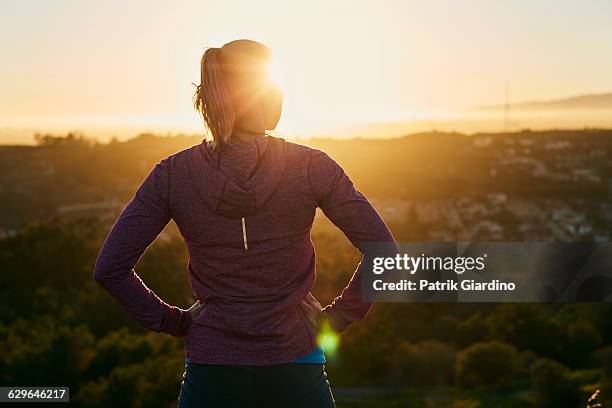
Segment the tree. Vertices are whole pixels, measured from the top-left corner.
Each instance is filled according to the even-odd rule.
[[[538,407],[540,407],[579,406],[581,399],[581,395],[579,385],[570,376],[570,371],[564,365],[548,359],[539,359],[531,366],[531,376],[534,398]]]
[[[489,386],[495,386],[500,384],[513,378],[520,368],[520,363],[519,355],[515,347],[509,344],[501,342],[494,341],[492,342],[483,342],[474,344],[461,352],[457,358],[456,369],[456,377],[460,384],[469,387],[482,385]]]

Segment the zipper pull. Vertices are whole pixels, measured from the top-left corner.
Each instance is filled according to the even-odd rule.
[[[247,251],[248,249],[247,235],[246,228],[246,222],[244,217],[241,218],[242,226],[242,231],[244,246],[244,250]]]

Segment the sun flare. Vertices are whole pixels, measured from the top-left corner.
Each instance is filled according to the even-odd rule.
[[[285,77],[282,66],[277,58],[273,58],[269,63],[267,67],[267,75],[269,80],[273,83],[278,86],[284,91],[286,91],[286,84]]]

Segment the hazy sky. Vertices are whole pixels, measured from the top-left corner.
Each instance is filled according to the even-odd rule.
[[[195,129],[201,124],[191,108],[192,84],[199,79],[199,57],[206,46],[218,46],[235,38],[252,38],[272,47],[287,96],[280,130],[302,133],[349,123],[422,118],[477,105],[503,103],[505,80],[509,81],[511,100],[547,99],[592,92],[612,91],[612,1],[530,1],[332,1],[328,0],[290,1],[84,1],[2,0],[0,8],[0,127],[57,125],[82,126],[136,126]]]

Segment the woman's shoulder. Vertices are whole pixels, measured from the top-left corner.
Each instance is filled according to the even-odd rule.
[[[332,160],[330,156],[322,150],[317,148],[295,142],[291,142],[285,141],[287,148],[288,155],[301,158],[308,164],[312,161],[327,161]]]
[[[326,152],[318,148],[295,142],[285,140],[284,138],[269,136],[270,140],[284,145],[286,149],[287,159],[295,169],[296,166],[303,167],[307,169],[314,168],[330,170],[338,166],[334,159],[329,156]],[[161,160],[158,165],[165,170],[175,173],[189,172],[190,164],[201,160],[203,156],[202,147],[202,143],[184,149],[178,152],[172,154]]]
[[[202,148],[202,143],[199,143],[172,154],[168,156],[165,160],[174,161],[178,161],[187,159],[187,158],[195,152]]]
[[[189,161],[194,159],[194,156],[196,156],[201,148],[201,143],[189,147],[177,152],[170,155],[161,160],[160,163],[164,166],[173,171],[178,171],[183,170],[187,171]]]

